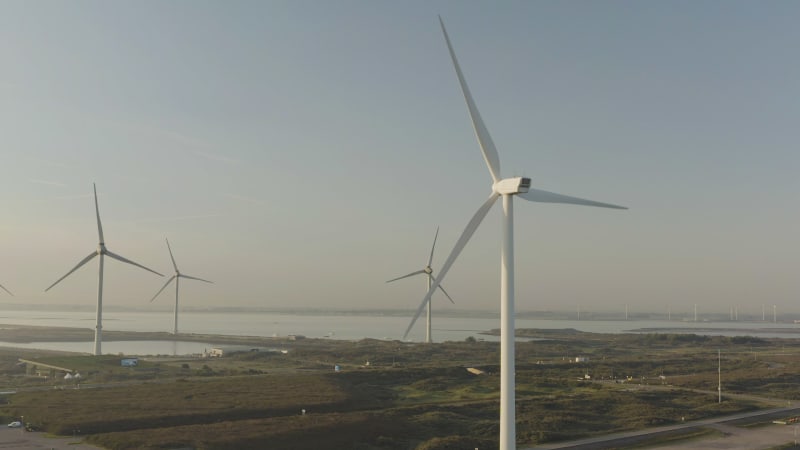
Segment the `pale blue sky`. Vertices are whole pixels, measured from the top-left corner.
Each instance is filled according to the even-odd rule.
[[[97,245],[91,187],[96,181],[108,249],[167,274],[172,272],[163,238],[168,237],[182,272],[214,280],[217,284],[182,283],[182,301],[185,306],[233,305],[274,307],[415,308],[424,293],[424,278],[385,285],[383,281],[423,267],[437,226],[442,226],[433,268],[440,266],[470,217],[489,194],[490,182],[436,18],[441,13],[475,99],[498,148],[505,176],[526,175],[539,188],[631,207],[625,211],[516,202],[517,309],[574,308],[579,302],[584,310],[619,308],[689,311],[694,303],[725,312],[734,304],[755,314],[765,304],[793,311],[800,294],[800,194],[798,143],[800,72],[798,57],[800,4],[795,2],[686,1],[655,2],[273,1],[12,2],[0,2],[0,158],[3,219],[0,223],[0,282],[17,295],[2,302],[95,304],[96,262],[92,262],[46,294],[42,291]],[[458,305],[434,298],[441,309],[498,309],[500,228],[497,205],[443,282]],[[144,306],[165,280],[110,260],[106,267],[106,305]]]

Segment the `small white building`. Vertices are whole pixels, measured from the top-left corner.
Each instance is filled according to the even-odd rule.
[[[220,346],[211,348],[210,351],[205,352],[204,356],[209,357],[218,357],[229,356],[234,353],[255,352],[271,352],[287,354],[288,350],[270,348],[256,347],[240,345],[232,345],[230,346]]]
[[[211,348],[207,355],[209,357],[220,357],[227,356],[233,353],[242,352],[248,351],[249,350],[241,347],[228,346],[223,347],[215,347]]]

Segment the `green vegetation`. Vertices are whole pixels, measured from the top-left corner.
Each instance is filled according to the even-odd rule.
[[[25,421],[51,433],[83,436],[87,441],[112,449],[200,448],[205,449],[278,448],[284,449],[343,448],[362,450],[432,450],[497,447],[499,382],[498,344],[474,340],[427,345],[374,340],[342,341],[303,339],[279,344],[289,352],[248,352],[215,359],[167,357],[141,358],[138,367],[120,367],[120,356],[95,357],[28,350],[0,349],[0,390],[16,390],[17,394],[1,396],[0,413],[10,420],[24,415]],[[541,339],[517,344],[517,437],[521,446],[671,424],[759,408],[773,404],[758,401],[755,396],[783,398],[779,403],[797,397],[800,345],[788,340],[744,339],[671,334],[600,335],[567,330],[521,330],[521,334]],[[78,371],[84,376],[79,382],[63,380],[63,374],[40,376],[17,362],[19,358]],[[717,403],[717,348],[722,350],[724,402]],[[251,344],[274,348],[276,341],[254,338]],[[466,368],[481,369],[482,375],[471,374]]]

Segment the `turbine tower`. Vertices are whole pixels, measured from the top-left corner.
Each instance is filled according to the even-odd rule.
[[[472,121],[474,130],[493,181],[491,194],[470,220],[441,269],[438,278],[434,280],[432,288],[423,300],[406,332],[406,336],[432,294],[443,279],[458,256],[498,198],[502,197],[503,211],[503,241],[501,249],[501,372],[500,431],[499,446],[500,450],[508,450],[516,448],[515,417],[515,397],[514,302],[513,197],[518,196],[531,202],[560,203],[621,209],[628,209],[623,207],[554,193],[546,191],[530,188],[530,179],[521,177],[501,178],[499,156],[487,129],[483,122],[467,86],[441,18],[439,17],[441,27]]]
[[[426,275],[428,292],[430,291],[433,279],[433,271],[431,267],[435,244],[438,237],[439,228],[437,227],[436,232],[431,250],[427,265],[422,269],[397,278],[386,281],[388,283],[416,275],[422,274]],[[427,307],[426,343],[432,343],[431,323],[432,313],[431,300],[429,296]],[[452,299],[440,284],[438,287],[451,302],[454,303]]]
[[[173,276],[169,278],[159,291],[154,295],[150,302],[154,301],[157,296],[174,280],[176,285],[175,292],[174,319],[173,335],[178,333],[178,307],[179,285],[179,279],[183,278],[201,281],[214,284],[212,281],[207,280],[183,274],[178,269],[167,238],[165,239],[168,249],[175,272]]]
[[[102,327],[102,306],[103,284],[104,256],[107,256],[117,260],[143,269],[163,277],[163,275],[157,272],[114,253],[108,250],[105,245],[102,227],[99,212],[96,190],[96,185],[93,184],[97,224],[99,240],[98,248],[83,259],[72,269],[47,288],[45,292],[49,291],[53,287],[95,257],[99,255],[99,268],[95,334],[94,343],[94,355],[101,355]]]

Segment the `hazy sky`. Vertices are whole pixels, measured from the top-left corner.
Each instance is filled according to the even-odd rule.
[[[800,60],[798,56],[800,2],[730,1],[479,2],[475,1],[138,1],[0,2],[0,199],[0,282],[17,295],[0,294],[0,303],[95,304],[97,268],[96,259],[45,294],[44,289],[97,247],[92,185],[96,181],[108,249],[170,276],[172,271],[164,239],[169,238],[181,271],[217,283],[184,282],[181,297],[184,306],[234,306],[416,309],[425,291],[424,277],[385,284],[386,280],[424,267],[436,227],[441,227],[433,269],[440,266],[471,216],[490,193],[490,182],[437,20],[441,13],[474,97],[499,150],[504,176],[529,175],[537,188],[628,206],[630,211],[516,202],[517,310],[621,308],[689,311],[695,302],[703,309],[760,311],[762,303],[793,311],[800,296],[800,151]],[[500,208],[497,204],[443,282],[457,304],[435,295],[438,308],[499,310]],[[107,259],[105,304],[144,307],[166,279]],[[170,293],[156,301],[169,306]]]

